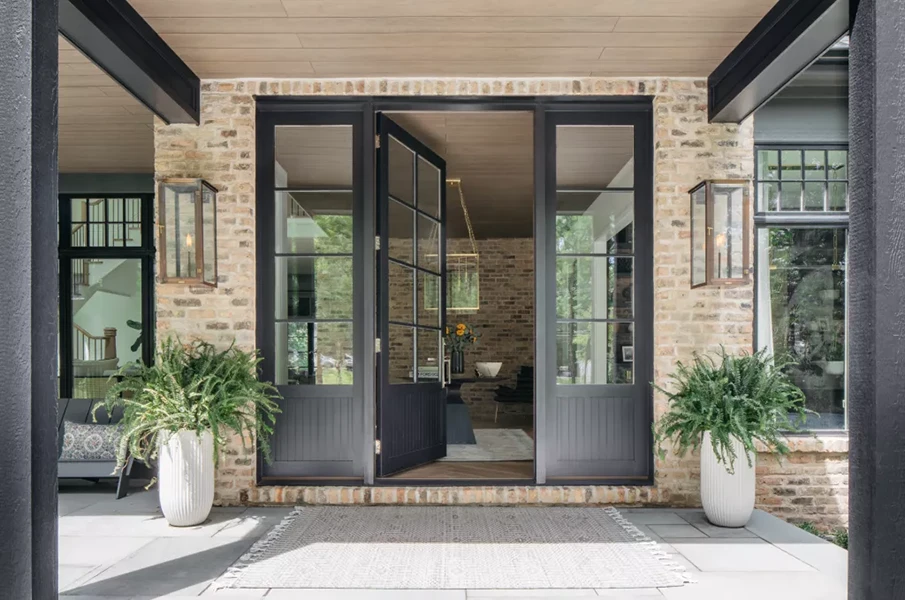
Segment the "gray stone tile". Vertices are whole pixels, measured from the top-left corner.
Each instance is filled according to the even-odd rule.
[[[707,537],[701,530],[689,524],[677,525],[652,525],[648,525],[654,533],[666,541],[668,541],[672,538],[703,538]]]
[[[555,598],[596,597],[598,593],[593,589],[485,589],[483,590],[467,590],[467,598],[471,599],[476,598],[543,598],[549,600]]]
[[[630,590],[624,589],[600,589],[596,590],[598,596],[608,598],[632,599],[639,598],[663,598],[662,594],[658,588],[645,588],[643,589],[634,589]]]
[[[251,539],[183,537],[157,539],[146,545],[141,550],[86,581],[82,581],[74,592],[90,595],[146,595],[150,596],[183,595],[199,595],[252,545]]]
[[[633,512],[622,511],[625,518],[635,525],[684,525],[688,523],[677,513],[670,511],[666,511],[659,509],[643,509],[643,513],[640,508],[638,512],[632,511]]]
[[[171,527],[161,514],[122,514],[84,515],[79,511],[59,519],[59,534],[65,536],[104,537],[149,537],[153,538],[166,537],[211,537],[226,525],[235,515],[231,514],[213,513],[204,524],[193,527]]]
[[[708,521],[703,511],[692,511],[685,514],[681,515],[687,522],[701,531],[709,537],[720,538],[756,538],[756,534],[745,528],[727,528],[714,525]]]
[[[309,589],[299,590],[273,589],[266,595],[265,600],[420,600],[466,600],[465,590],[396,590],[392,589],[382,590],[352,589]]]
[[[847,583],[847,573],[848,555],[847,551],[776,517],[759,510],[754,513],[747,527],[748,530],[771,543],[775,546],[843,584]]]
[[[85,508],[99,502],[109,499],[109,495],[105,494],[68,492],[61,490],[58,497],[58,512],[59,516],[64,516]]]
[[[276,525],[292,512],[293,507],[275,507],[273,508],[251,508],[240,514],[231,516],[224,526],[216,532],[215,537],[251,538],[256,540]]]
[[[109,565],[127,557],[152,541],[152,538],[112,537],[91,537],[59,536],[59,561],[61,565],[74,566],[92,566]]]
[[[660,588],[663,597],[670,600],[760,600],[768,599],[823,600],[846,600],[847,590],[819,572],[811,572],[761,572],[757,573],[745,572],[707,572],[696,575],[698,582],[679,587]]]
[[[764,541],[759,539],[707,539],[672,541],[671,545],[683,556],[702,571],[734,571],[738,572],[759,571],[814,571],[812,567]]]
[[[220,598],[226,600],[257,600],[263,598],[270,591],[269,588],[253,589],[218,589],[215,585],[211,585],[201,594],[200,598],[211,599],[216,599]]]
[[[64,591],[72,587],[82,580],[87,578],[98,570],[98,566],[75,566],[61,565],[58,569],[58,583],[60,591]]]

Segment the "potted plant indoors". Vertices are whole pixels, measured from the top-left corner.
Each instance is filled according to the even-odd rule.
[[[169,524],[180,527],[196,525],[206,521],[212,507],[214,494],[214,474],[220,451],[232,434],[239,434],[243,444],[256,443],[266,459],[270,461],[270,447],[268,441],[279,409],[275,401],[279,394],[273,385],[258,380],[259,357],[256,352],[245,352],[233,346],[222,352],[210,344],[198,340],[186,345],[171,337],[162,343],[153,365],[134,363],[122,368],[110,387],[104,404],[110,414],[114,410],[122,410],[122,435],[117,452],[118,463],[122,468],[128,455],[147,464],[156,461],[161,509]]]
[[[476,343],[480,335],[472,327],[465,323],[458,323],[452,327],[446,326],[444,333],[444,343],[450,354],[451,367],[450,369],[452,374],[461,374],[465,372],[464,352],[465,348]]]
[[[724,527],[742,527],[749,521],[755,502],[755,465],[757,440],[780,458],[790,451],[784,440],[785,432],[798,430],[804,424],[808,411],[804,406],[804,395],[788,378],[783,369],[786,365],[777,362],[763,350],[756,353],[733,356],[722,349],[717,359],[695,355],[691,366],[679,362],[672,378],[675,384],[672,391],[654,386],[668,397],[669,408],[654,427],[655,442],[661,459],[665,458],[664,442],[670,441],[680,457],[700,448],[702,505],[709,522]]]

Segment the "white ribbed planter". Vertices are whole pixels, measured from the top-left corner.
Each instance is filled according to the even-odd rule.
[[[703,437],[700,455],[701,461],[701,496],[703,508],[708,519],[712,524],[723,527],[742,527],[746,525],[753,512],[755,501],[755,464],[756,456],[751,457],[752,461],[750,467],[747,460],[745,448],[741,442],[733,437],[733,446],[737,457],[734,464],[734,473],[729,473],[724,465],[718,461],[712,447],[710,433],[706,431]]]
[[[161,509],[170,526],[183,527],[201,524],[207,519],[212,507],[214,495],[214,469],[213,440],[211,432],[205,431],[199,438],[194,431],[183,430],[176,433],[161,434],[160,439],[158,475],[158,484]]]

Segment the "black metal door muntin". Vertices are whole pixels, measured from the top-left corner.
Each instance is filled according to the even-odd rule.
[[[377,229],[380,241],[377,264],[378,311],[378,334],[382,347],[378,356],[377,437],[380,442],[380,452],[376,457],[376,477],[386,477],[399,471],[436,460],[446,456],[445,397],[441,351],[437,381],[419,382],[418,335],[420,330],[433,331],[441,336],[445,326],[446,286],[446,242],[445,219],[446,197],[446,161],[383,113],[376,113],[376,130],[379,137],[376,174],[377,190]],[[390,383],[390,354],[388,350],[391,326],[412,329],[413,383],[396,384]],[[412,323],[389,319],[389,268],[391,264],[410,270],[413,276]],[[412,180],[413,194],[411,203],[392,196],[389,189],[389,151],[391,138],[412,152]],[[411,263],[389,256],[389,207],[394,201],[413,213]],[[439,277],[439,325],[421,325],[419,318],[417,273]],[[439,196],[438,217],[419,209],[418,162],[420,158],[439,170]],[[438,259],[439,273],[419,265],[419,229],[421,217],[438,226],[439,255]],[[422,420],[416,427],[421,430],[415,441],[419,443],[417,448],[403,452],[398,451],[406,442],[412,442],[410,431],[406,431],[399,405],[414,397],[435,404],[432,411],[416,415]],[[416,406],[423,408],[422,402],[416,399]]]

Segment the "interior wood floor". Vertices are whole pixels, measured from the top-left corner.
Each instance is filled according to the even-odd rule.
[[[444,461],[420,466],[400,472],[387,478],[404,480],[409,479],[465,480],[494,479],[534,479],[534,461],[448,462]],[[491,419],[474,418],[472,424],[475,429],[491,429],[496,428],[521,429],[534,440],[533,415],[501,415],[496,423]]]
[[[488,462],[437,462],[412,468],[393,475],[388,479],[454,479],[458,480],[477,479],[534,479],[534,466],[533,461],[506,461]]]

